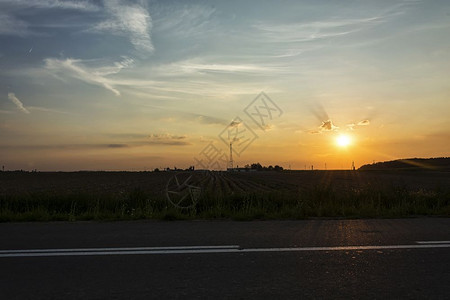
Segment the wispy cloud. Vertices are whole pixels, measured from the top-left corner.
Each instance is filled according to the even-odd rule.
[[[103,66],[99,67],[94,70],[93,69],[93,74],[100,76],[106,76],[116,74],[120,72],[123,69],[131,67],[134,63],[134,59],[127,57],[123,56],[121,61],[115,62],[114,62],[112,66]]]
[[[364,119],[359,122],[355,124],[356,123],[352,123],[345,125],[349,128],[347,129],[353,130],[357,128],[358,127],[365,126],[369,126],[370,124],[370,120],[366,119]]]
[[[229,123],[228,127],[235,128],[239,127],[242,123],[241,121],[237,121],[233,120],[233,121]]]
[[[160,66],[159,67],[143,69],[135,63],[133,59],[123,57],[121,61],[107,64],[103,61],[99,60],[86,60],[70,58],[63,59],[53,58],[48,58],[44,60],[44,67],[49,74],[63,80],[66,78],[74,78],[93,85],[101,86],[119,96],[121,95],[121,91],[138,94],[149,98],[156,97],[164,97],[174,99],[180,94],[187,94],[209,96],[226,96],[240,94],[253,94],[261,91],[261,82],[255,80],[251,81],[236,80],[236,84],[232,85],[228,82],[217,80],[207,80],[200,72],[198,77],[192,77],[187,73],[182,73],[178,68],[178,76],[176,76],[176,70],[174,67],[173,72],[166,70]],[[134,67],[132,76],[122,76],[121,71],[132,66]],[[43,74],[41,70],[32,70],[27,70],[27,74]],[[268,70],[259,72],[266,74],[271,74]],[[205,89],[205,85],[208,85],[209,89]],[[256,71],[250,74],[259,74]]]
[[[156,139],[172,139],[177,140],[186,139],[186,136],[184,135],[175,135],[164,133],[166,134],[151,134],[150,133],[149,138]]]
[[[209,116],[201,115],[197,115],[195,118],[196,121],[202,124],[213,125],[227,125],[227,121],[224,119]]]
[[[178,135],[174,135],[165,133],[166,134],[152,134],[148,136],[148,140],[143,143],[143,144],[154,145],[165,145],[182,146],[188,145],[192,144],[190,143],[186,140],[188,136],[182,135],[183,136]]]
[[[384,34],[382,40],[371,32],[374,28],[383,26],[393,21],[397,21],[399,16],[405,14],[410,7],[414,7],[419,1],[399,0],[390,5],[384,5],[380,7],[369,5],[362,3],[355,3],[354,9],[341,9],[335,13],[334,12],[310,17],[310,21],[294,21],[287,22],[283,20],[275,21],[258,20],[251,25],[255,31],[254,35],[255,39],[264,41],[268,44],[273,43],[277,45],[271,56],[275,58],[292,57],[312,51],[325,48],[341,46],[345,47],[360,46],[365,45],[383,40],[388,33]],[[358,9],[358,6],[365,9]],[[355,11],[360,12],[355,15]]]
[[[373,24],[382,21],[380,18],[372,17],[373,18],[357,19],[346,19],[338,20],[320,21],[304,23],[276,24],[267,24],[259,23],[252,26],[257,29],[266,37],[273,41],[305,42],[336,37],[346,35],[361,30],[362,25]]]
[[[151,39],[152,21],[151,17],[143,1],[139,3],[130,4],[119,0],[105,0],[104,3],[106,10],[109,15],[108,19],[95,25],[92,29],[92,31],[109,32],[115,35],[125,36],[129,38],[134,47],[138,50],[145,53],[151,53],[154,49]]]
[[[358,126],[366,126],[370,125],[370,121],[366,119],[364,120],[363,120],[357,123]]]
[[[172,3],[169,5],[166,4],[155,11],[154,28],[155,32],[159,32],[165,35],[169,35],[183,37],[183,38],[195,36],[200,36],[212,30],[214,26],[210,25],[214,22],[214,15],[216,11],[214,7],[195,4],[190,4],[184,3],[180,4]]]
[[[8,98],[15,104],[17,108],[23,112],[23,113],[30,114],[30,112],[23,104],[15,95],[14,93],[8,93]]]
[[[109,149],[126,148],[131,146],[124,144],[100,144],[93,143],[89,144],[34,144],[12,145],[3,145],[0,147],[7,149],[34,150],[69,150],[92,149]]]
[[[126,148],[130,146],[126,144],[125,144],[109,144],[105,146],[108,148]]]
[[[66,9],[86,10],[90,11],[97,10],[98,6],[94,5],[93,3],[88,1],[66,0],[67,1],[61,0],[35,0],[31,1],[27,0],[0,0],[0,4],[5,4],[9,6],[14,6],[22,8],[42,8],[53,9],[51,8]]]
[[[124,139],[128,140],[133,139],[131,140],[140,139],[144,139],[148,137],[148,134],[140,133],[106,133],[105,136],[116,139]]]
[[[11,15],[6,14],[0,12],[0,35],[7,35],[24,36],[29,34],[28,25],[27,23]]]
[[[338,129],[338,127],[333,124],[332,120],[327,120],[322,122],[321,126],[319,126],[319,129],[323,131],[330,131]]]
[[[51,113],[66,114],[73,114],[71,113],[59,110],[49,108],[33,106],[27,106],[27,108],[30,112],[34,111],[45,112]]]
[[[20,12],[23,17],[23,12],[26,11],[29,13],[33,14],[37,11],[33,11],[33,9],[62,9],[69,10],[92,11],[97,11],[99,7],[87,1],[72,1],[50,0],[35,0],[31,1],[25,0],[0,0],[0,35],[11,35],[23,37],[37,33],[30,30],[30,24],[23,19],[18,17]]]
[[[333,120],[329,119],[325,121],[322,121],[322,124],[315,130],[310,130],[309,133],[314,134],[319,134],[323,132],[335,131],[339,129],[339,127],[335,126],[332,121]]]
[[[26,114],[29,114],[34,111],[43,112],[55,113],[64,114],[71,114],[67,112],[54,109],[36,106],[25,106],[20,99],[18,99],[16,95],[13,93],[8,93],[8,99],[15,104],[18,109],[22,112]],[[11,111],[4,111],[0,110],[0,114],[1,113],[9,114],[14,112]]]
[[[252,95],[261,91],[261,81],[252,80],[244,81],[236,79],[233,85],[226,81],[216,80],[205,78],[190,76],[183,76],[167,75],[163,75],[156,70],[152,75],[149,68],[147,73],[138,78],[136,76],[132,77],[122,77],[116,76],[113,78],[108,78],[108,83],[114,86],[121,87],[124,91],[126,87],[128,92],[133,92],[140,91],[141,96],[146,95],[152,96],[154,93],[155,97],[168,96],[167,99],[174,99],[181,94],[200,95],[210,97],[224,97],[232,95],[240,95],[247,94]],[[271,91],[277,91],[273,87]]]
[[[106,76],[119,73],[122,69],[131,66],[134,60],[125,57],[121,62],[116,62],[111,66],[103,66],[96,68],[90,68],[84,65],[84,61],[82,60],[69,58],[64,60],[51,58],[44,59],[46,69],[50,71],[54,72],[63,76],[69,76],[91,84],[102,86],[106,89],[112,91],[116,96],[120,96],[120,92],[114,86],[111,80],[106,77]]]
[[[255,73],[259,74],[263,72],[274,72],[279,70],[279,68],[274,66],[261,65],[251,64],[229,64],[209,62],[204,62],[196,60],[185,60],[161,66],[157,69],[160,73],[163,72],[167,75],[185,74],[200,73],[244,73]]]
[[[114,143],[108,144],[109,149],[110,148],[141,147],[152,145],[182,146],[191,145],[186,135],[179,135],[167,133],[156,133],[152,134],[134,133],[113,133],[111,134],[104,134],[106,137],[114,139]]]

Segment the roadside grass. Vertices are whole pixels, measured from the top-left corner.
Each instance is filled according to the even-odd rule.
[[[64,221],[95,220],[100,221],[149,219],[166,220],[219,219],[247,220],[266,219],[302,219],[319,217],[330,218],[383,218],[433,215],[450,216],[450,190],[441,188],[430,190],[411,190],[401,186],[387,185],[388,186],[370,185],[355,189],[344,189],[329,185],[327,186],[317,186],[296,190],[263,191],[218,193],[211,189],[205,190],[198,200],[196,207],[189,209],[177,209],[170,205],[162,193],[150,193],[140,189],[134,189],[121,194],[109,193],[58,193],[46,192],[16,195],[0,195],[0,222],[33,221]]]

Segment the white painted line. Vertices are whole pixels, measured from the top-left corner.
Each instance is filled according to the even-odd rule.
[[[348,246],[326,247],[301,247],[279,248],[255,248],[239,249],[239,246],[202,246],[176,247],[128,248],[108,248],[78,249],[43,249],[47,252],[40,250],[5,250],[0,254],[0,258],[13,257],[34,257],[57,256],[85,256],[108,255],[143,255],[166,254],[201,254],[224,253],[245,253],[268,252],[288,252],[311,251],[342,251],[365,250],[410,249],[450,248],[450,244],[417,244],[415,245],[384,245],[362,246]],[[100,249],[110,249],[108,250],[98,250]],[[134,249],[132,250],[123,250],[125,249]],[[57,251],[59,250],[66,250],[64,251]]]
[[[416,241],[416,243],[421,244],[449,244],[450,242],[450,241]]]
[[[251,248],[239,250],[241,252],[277,252],[300,251],[341,251],[364,250],[372,250],[395,249],[413,249],[436,248],[450,248],[450,244],[437,244],[431,245],[426,244],[422,245],[383,245],[377,246],[379,245],[369,246],[347,246],[325,247],[315,247],[293,248]]]
[[[85,248],[63,249],[37,249],[15,250],[0,250],[0,254],[19,253],[40,253],[71,252],[95,252],[132,251],[149,251],[182,250],[205,249],[237,249],[240,247],[237,245],[225,245],[221,246],[182,246],[160,247],[135,247],[113,248]]]
[[[188,254],[211,253],[227,253],[238,252],[241,250],[232,248],[228,249],[224,248],[222,249],[200,249],[160,250],[145,250],[123,251],[94,251],[72,252],[51,252],[29,253],[18,253],[0,254],[0,258],[9,257],[39,257],[62,256],[94,256],[105,255],[103,256],[112,255],[137,255],[172,254]]]

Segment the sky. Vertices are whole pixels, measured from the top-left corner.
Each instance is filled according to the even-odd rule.
[[[263,165],[278,165],[293,169],[349,169],[354,161],[356,167],[372,162],[404,158],[450,156],[450,2],[446,0],[260,1],[134,1],[108,0],[76,1],[48,0],[0,0],[0,163],[7,170],[71,171],[76,170],[149,170],[166,167],[224,169],[229,161],[230,143],[233,151],[233,166],[239,166],[259,162]]]

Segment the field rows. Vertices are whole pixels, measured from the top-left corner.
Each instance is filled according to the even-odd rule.
[[[232,173],[228,172],[197,172],[90,172],[54,173],[0,172],[0,221],[43,220],[135,219],[150,218],[155,219],[226,218],[245,219],[268,218],[347,217],[379,217],[421,215],[450,215],[450,172],[369,172],[347,171],[259,172]]]

